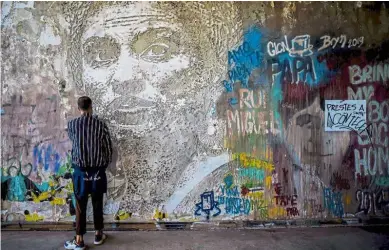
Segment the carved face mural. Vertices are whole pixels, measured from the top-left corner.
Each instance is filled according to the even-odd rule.
[[[233,28],[231,20],[235,17],[233,5],[217,5],[206,7],[199,4],[177,5],[175,11],[171,11],[169,4],[142,2],[101,5],[97,11],[86,5],[81,28],[75,25],[72,40],[80,39],[82,48],[71,47],[68,53],[76,55],[68,59],[74,74],[73,79],[80,93],[84,93],[92,97],[96,113],[108,121],[118,144],[119,154],[116,166],[127,179],[119,189],[127,194],[125,207],[129,207],[136,211],[140,209],[152,209],[169,197],[169,192],[173,192],[182,174],[195,155],[205,152],[219,154],[223,131],[217,128],[218,124],[212,122],[212,105],[221,87],[218,80],[223,74],[220,57],[227,48],[226,43],[233,43],[233,36],[227,41],[219,41],[219,36],[223,30],[231,32]],[[232,14],[228,17],[223,17],[226,21],[223,25],[215,26],[218,16],[222,16],[223,9]],[[203,13],[212,11],[216,17],[209,24],[202,20]],[[214,131],[208,135],[209,127],[213,127]],[[129,180],[137,180],[135,185]],[[129,200],[136,200],[135,204]]]
[[[185,74],[181,85],[190,80],[190,74],[187,70],[196,59],[184,45],[186,41],[181,39],[182,28],[168,21],[170,16],[153,9],[151,5],[142,3],[135,3],[125,7],[121,6],[108,7],[87,19],[88,25],[82,37],[84,62],[83,80],[85,92],[93,96],[96,103],[95,107],[99,113],[109,116],[111,124],[116,126],[120,129],[130,130],[137,134],[142,134],[160,127],[164,119],[164,112],[180,106],[180,99],[175,96],[177,89],[172,87],[176,85],[177,75]],[[182,104],[186,100],[181,100]]]

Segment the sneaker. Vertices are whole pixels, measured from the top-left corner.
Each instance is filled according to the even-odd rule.
[[[107,239],[107,235],[103,233],[100,235],[95,235],[94,245],[95,243],[95,245],[99,245],[103,244],[106,239]]]
[[[85,242],[78,243],[76,242],[76,238],[75,236],[73,240],[66,241],[64,245],[65,249],[67,249],[82,250],[86,249],[86,247],[84,243]]]

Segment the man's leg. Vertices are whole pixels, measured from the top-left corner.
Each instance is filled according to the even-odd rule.
[[[79,197],[76,196],[76,209],[75,207],[76,213],[76,238],[77,242],[79,242],[83,241],[83,236],[86,232],[86,216],[87,208],[88,196],[86,195],[87,196]]]
[[[85,249],[85,245],[83,240],[83,236],[86,232],[86,215],[88,196],[81,197],[77,197],[75,194],[76,202],[76,208],[75,206],[76,213],[76,236],[74,240],[70,240],[65,242],[65,245],[64,245],[66,249],[72,249],[81,250]]]
[[[94,221],[94,225],[96,233],[95,237],[95,241],[94,243],[98,245],[103,243],[106,237],[106,236],[102,231],[104,227],[103,210],[103,193],[93,193],[92,196],[93,213]]]

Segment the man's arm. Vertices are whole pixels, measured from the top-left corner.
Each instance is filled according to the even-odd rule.
[[[67,124],[67,128],[64,129],[67,130],[68,136],[71,141],[73,141],[73,132],[72,125],[72,121],[69,121]]]
[[[108,164],[110,164],[112,161],[112,143],[109,131],[107,126],[104,122],[104,133],[103,138],[107,155],[108,160]]]

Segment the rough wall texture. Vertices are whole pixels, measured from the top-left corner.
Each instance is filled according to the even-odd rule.
[[[67,120],[77,116],[76,101],[78,96],[89,95],[93,99],[95,112],[108,123],[115,142],[114,162],[108,169],[109,189],[104,210],[108,220],[145,220],[166,218],[174,220],[324,218],[389,216],[389,11],[386,3],[356,3],[226,2],[213,3],[197,2],[94,2],[1,2],[2,97],[1,118],[2,152],[1,157],[2,221],[47,221],[72,220],[74,215],[72,187],[68,154],[71,147],[65,130]]]

